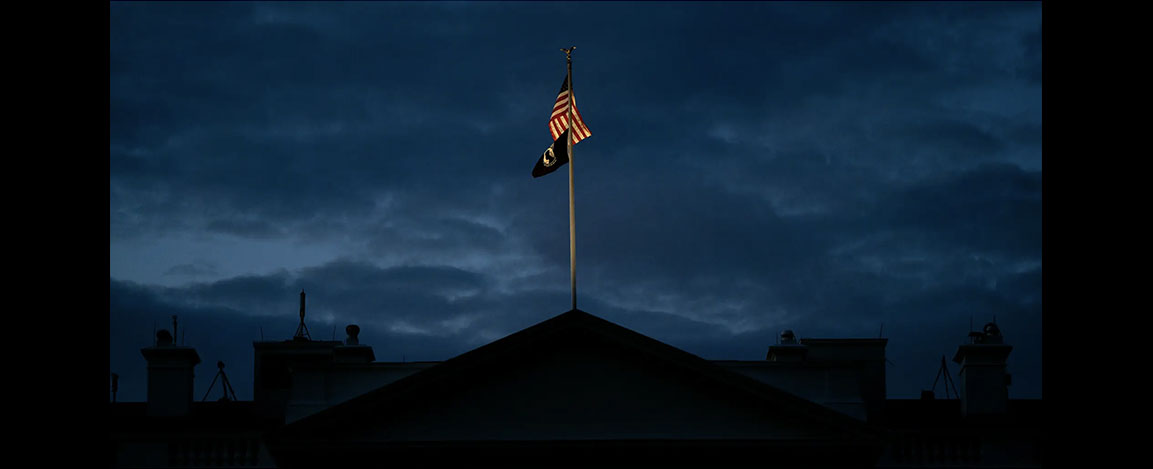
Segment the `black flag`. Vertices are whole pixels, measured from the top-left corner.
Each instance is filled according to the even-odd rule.
[[[566,129],[542,155],[533,168],[532,175],[534,178],[549,174],[565,164],[569,162],[569,152],[570,144],[565,140],[569,139],[570,130]]]

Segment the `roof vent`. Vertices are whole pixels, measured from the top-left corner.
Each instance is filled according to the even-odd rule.
[[[999,327],[994,323],[990,322],[985,325],[983,329],[983,334],[982,343],[991,344],[1003,344],[1003,338]]]
[[[789,345],[797,343],[796,336],[792,330],[783,330],[780,335],[780,343],[783,345]]]
[[[347,345],[359,345],[358,337],[360,330],[359,325],[351,324],[346,327],[347,338],[345,344]]]
[[[173,336],[167,329],[162,329],[156,332],[156,342],[157,346],[169,346],[173,345]]]

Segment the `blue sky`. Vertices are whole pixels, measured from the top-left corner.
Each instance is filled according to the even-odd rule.
[[[547,119],[566,70],[562,47],[573,46],[574,89],[592,136],[575,147],[578,287],[581,309],[709,359],[761,360],[782,328],[803,337],[876,337],[885,324],[889,397],[914,397],[932,384],[942,353],[950,358],[969,330],[996,318],[1013,350],[1011,398],[1041,397],[1042,158],[1041,3],[657,3],[456,3],[110,3],[110,358],[112,371],[121,375],[119,400],[144,400],[146,371],[139,350],[175,314],[202,358],[195,392],[202,395],[222,359],[241,398],[251,398],[252,340],[289,338],[296,329],[298,291],[308,291],[308,324],[315,338],[342,338],[345,324],[357,323],[380,361],[444,360],[570,309],[566,170],[533,180],[530,169],[550,141]]]

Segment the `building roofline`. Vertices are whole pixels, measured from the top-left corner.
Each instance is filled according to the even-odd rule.
[[[475,366],[488,364],[494,361],[522,356],[511,352],[540,343],[557,333],[576,328],[587,330],[639,352],[660,358],[690,372],[703,375],[725,385],[762,399],[773,401],[786,411],[801,414],[815,423],[829,425],[844,430],[858,438],[870,439],[877,434],[872,426],[815,403],[728,369],[692,354],[583,311],[575,309],[556,316],[396,381],[291,423],[273,432],[272,437],[293,439],[312,433],[320,433],[331,425],[344,421],[353,421],[366,412],[377,412],[392,406],[397,399],[418,395],[421,388],[435,384]]]

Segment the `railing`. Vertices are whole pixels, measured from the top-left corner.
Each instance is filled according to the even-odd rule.
[[[981,440],[977,437],[969,436],[920,436],[911,435],[897,438],[891,445],[888,452],[890,464],[897,466],[959,466],[980,465],[982,458]]]
[[[260,447],[259,439],[254,438],[189,438],[170,442],[168,446],[169,467],[252,467],[262,464],[259,459]]]

